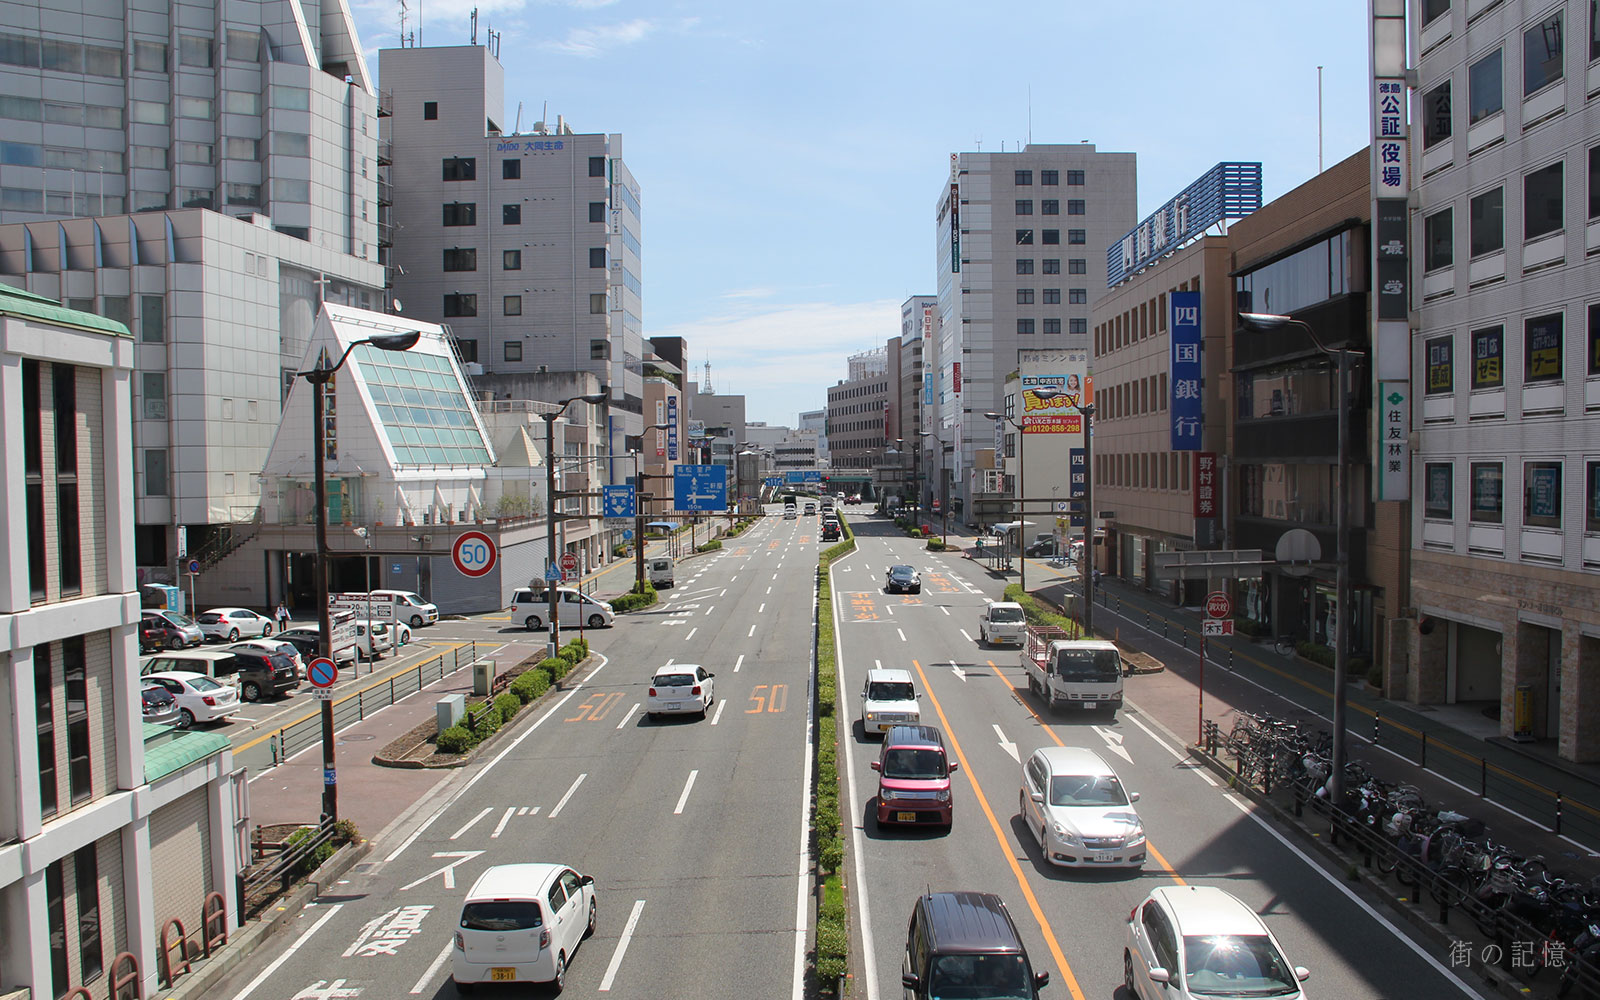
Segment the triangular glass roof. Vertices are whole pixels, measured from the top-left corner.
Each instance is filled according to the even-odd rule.
[[[396,463],[405,466],[487,466],[494,462],[478,421],[450,359],[443,355],[413,351],[386,351],[366,344],[354,349],[349,360],[370,395],[378,431],[386,437]]]

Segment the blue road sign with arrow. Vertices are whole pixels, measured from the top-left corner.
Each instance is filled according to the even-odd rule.
[[[820,485],[822,477],[821,472],[817,470],[807,470],[803,472],[803,483],[809,485]]]
[[[727,507],[727,466],[713,464],[709,465],[677,465],[674,471],[674,499],[675,509],[681,511],[724,511]]]
[[[633,486],[624,484],[602,486],[602,495],[603,517],[608,518],[630,518],[636,516],[635,492]]]
[[[782,477],[774,476],[765,477],[765,486],[775,488],[780,486],[784,483]]]

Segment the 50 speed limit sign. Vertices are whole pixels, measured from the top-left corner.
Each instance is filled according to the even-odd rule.
[[[452,547],[452,560],[456,569],[464,575],[474,578],[483,577],[493,570],[497,560],[497,548],[492,538],[480,531],[466,531],[456,539]]]

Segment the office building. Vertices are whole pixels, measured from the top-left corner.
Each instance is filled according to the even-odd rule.
[[[901,449],[911,464],[907,502],[915,505],[917,496],[922,496],[921,506],[926,507],[930,498],[927,494],[927,469],[937,466],[937,458],[926,438],[921,437],[920,432],[930,430],[935,395],[936,349],[938,325],[938,300],[933,294],[909,297],[901,306],[901,364],[898,408],[903,417],[900,437],[904,440]]]
[[[846,359],[849,376],[827,389],[827,432],[831,469],[841,473],[877,469],[898,460],[897,438],[901,440],[900,403],[901,337],[889,338],[885,346],[856,354]],[[891,447],[897,451],[894,456],[887,455]]]

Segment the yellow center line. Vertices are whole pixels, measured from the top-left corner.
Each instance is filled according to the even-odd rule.
[[[1065,744],[1045,720],[1039,714],[1023,697],[992,661],[987,661],[996,676],[1009,688],[1016,699],[1035,719],[1049,736],[1061,747],[1066,748]],[[1179,885],[1186,885],[1187,883],[1166,860],[1149,839],[1147,833],[1146,846],[1148,854],[1169,877]]]
[[[975,796],[989,823],[1003,855],[1008,862],[1030,908],[1043,933],[1061,976],[1074,1000],[1086,1000],[1083,993],[1036,897],[1028,883],[1015,855],[954,734],[938,700],[933,694],[920,662],[914,659],[913,665],[949,739],[951,747],[973,788]]]

